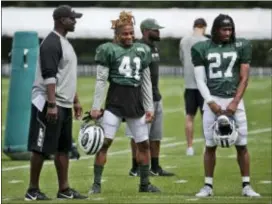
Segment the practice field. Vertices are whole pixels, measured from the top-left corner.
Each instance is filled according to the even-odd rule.
[[[217,152],[217,160],[214,183],[214,197],[201,199],[194,196],[203,185],[203,161],[202,157],[204,145],[203,138],[201,134],[201,123],[199,113],[195,123],[195,134],[194,147],[197,155],[190,157],[185,156],[186,146],[184,131],[184,117],[183,84],[182,78],[161,78],[160,86],[163,97],[164,109],[164,138],[162,143],[160,163],[166,170],[174,172],[177,176],[171,177],[152,177],[150,181],[161,189],[162,193],[158,194],[138,193],[139,177],[129,177],[128,173],[131,166],[131,157],[129,139],[124,136],[124,125],[121,126],[109,154],[103,175],[102,194],[89,196],[89,200],[81,201],[62,201],[56,200],[57,184],[56,172],[52,161],[46,161],[41,175],[40,186],[43,192],[53,199],[52,203],[176,203],[264,203],[272,203],[271,134],[271,78],[265,78],[251,78],[245,98],[249,126],[248,147],[251,154],[251,182],[254,189],[261,194],[262,198],[246,198],[241,195],[241,178],[236,159],[236,153],[234,148],[225,149],[219,148]],[[11,161],[2,152],[2,203],[22,203],[29,180],[29,162],[23,161]],[[86,195],[93,180],[93,164],[94,158],[81,154],[81,160],[70,162],[70,185]],[[90,108],[94,89],[94,78],[80,78],[78,86],[80,99],[85,111]],[[5,126],[9,81],[8,79],[2,79],[2,148]],[[74,137],[77,138],[80,122],[74,120]]]

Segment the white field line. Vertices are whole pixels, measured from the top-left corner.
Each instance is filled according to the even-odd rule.
[[[19,169],[27,169],[29,168],[29,164],[27,165],[14,166],[12,167],[2,168],[2,171],[11,171]],[[164,148],[168,148],[187,144],[187,142],[185,141],[181,142],[179,142],[164,144],[160,147]],[[267,132],[271,132],[272,128],[265,128],[263,129],[258,129],[250,131],[249,130],[249,134],[258,134]],[[125,154],[131,152],[131,149],[126,149],[119,151],[111,152],[107,155],[111,156],[114,155],[118,155]],[[94,155],[90,156],[83,156],[79,159],[82,160],[84,160],[95,157],[94,156]],[[198,143],[203,141],[203,139],[196,139],[195,138],[194,143]],[[50,162],[45,162],[44,165],[52,165],[53,163],[53,161],[48,161]],[[70,160],[70,162],[74,162],[76,160]]]
[[[248,87],[246,88],[256,90],[261,90],[265,89],[269,87],[271,87],[271,83],[267,83],[266,81],[264,82],[259,82],[249,83]],[[181,84],[179,80],[176,84],[175,81],[170,83],[169,82],[165,82],[165,84],[163,80],[161,80],[160,83],[161,86],[171,86],[171,89],[169,90],[177,90],[177,88],[175,87],[174,89],[173,85],[180,87],[179,89],[179,93],[182,93],[184,88],[182,84]],[[90,91],[91,96],[92,95],[94,91],[95,87],[94,88],[94,83],[92,84],[82,84],[82,85],[78,87],[82,92],[82,90],[86,91]],[[8,95],[8,90],[6,90],[1,92],[2,96],[4,96]],[[10,82],[6,82],[2,81],[2,85],[8,85],[9,83]],[[162,94],[164,91],[164,90],[162,87],[161,90]],[[166,91],[166,95],[168,94]]]
[[[168,114],[179,112],[183,112],[185,115],[185,110],[184,109],[180,107],[180,108],[166,109],[162,112],[165,114],[167,114],[170,113]],[[4,129],[6,129],[4,125],[0,128],[4,131],[6,130]],[[73,122],[81,122],[78,120],[73,120]]]
[[[171,97],[175,96],[179,96],[181,97],[183,96],[183,92],[182,90],[178,91],[174,89],[175,90],[171,90],[167,91],[164,93],[163,92],[161,93],[163,98]],[[80,97],[79,100],[80,98],[80,102],[82,105],[89,104],[91,107],[91,105],[93,101],[92,97],[91,99],[92,94],[91,93],[89,97]]]
[[[266,104],[270,103],[271,104],[272,99],[270,98],[265,98],[261,99],[253,100],[251,102],[252,105],[257,105]]]

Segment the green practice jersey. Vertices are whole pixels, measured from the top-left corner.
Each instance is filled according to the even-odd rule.
[[[240,64],[250,64],[251,60],[252,49],[250,42],[244,39],[236,39],[235,43],[225,44],[216,44],[209,40],[197,43],[192,47],[191,51],[192,61],[195,67],[204,65],[207,79],[207,85],[212,95],[221,97],[225,98],[234,97],[238,87],[240,80]]]
[[[136,42],[130,47],[123,47],[118,44],[109,42],[99,46],[96,51],[95,61],[99,64],[105,66],[103,67],[109,68],[109,81],[120,85],[135,86],[140,86],[142,78],[143,70],[148,67],[151,62],[152,58],[151,52],[150,48],[146,45],[141,43]]]

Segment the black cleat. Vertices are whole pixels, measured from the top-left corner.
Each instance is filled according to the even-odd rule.
[[[161,192],[160,189],[159,189],[155,186],[153,186],[153,185],[149,183],[148,185],[140,185],[139,188],[139,192],[147,192],[156,193],[160,193]]]
[[[80,156],[79,152],[78,151],[77,147],[74,147],[74,145],[69,153],[69,157],[70,159],[74,159],[79,160]]]
[[[32,201],[47,200],[52,200],[49,198],[43,193],[38,189],[28,189],[25,195],[25,196],[24,200],[27,201]]]
[[[156,170],[150,169],[150,176],[173,176],[176,174],[169,172],[168,172],[164,170],[159,166],[160,167]]]
[[[101,193],[101,184],[94,183],[89,191],[89,194],[97,194]]]
[[[57,194],[57,198],[60,199],[86,199],[89,197],[80,194],[80,193],[75,190],[71,188],[69,188],[64,191],[59,191]]]
[[[129,172],[129,176],[131,176],[135,177],[140,176],[139,168],[135,169],[132,168]]]

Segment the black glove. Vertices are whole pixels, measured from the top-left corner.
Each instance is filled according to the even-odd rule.
[[[81,119],[85,122],[83,123],[88,123],[90,121],[94,119],[92,118],[89,111],[88,111],[84,113],[86,115]],[[105,109],[101,109],[102,114],[101,117],[103,116],[104,110]]]
[[[87,123],[92,120],[92,118],[90,114],[91,113],[87,111],[88,112],[83,113],[86,115],[81,119],[85,122],[83,123]]]

